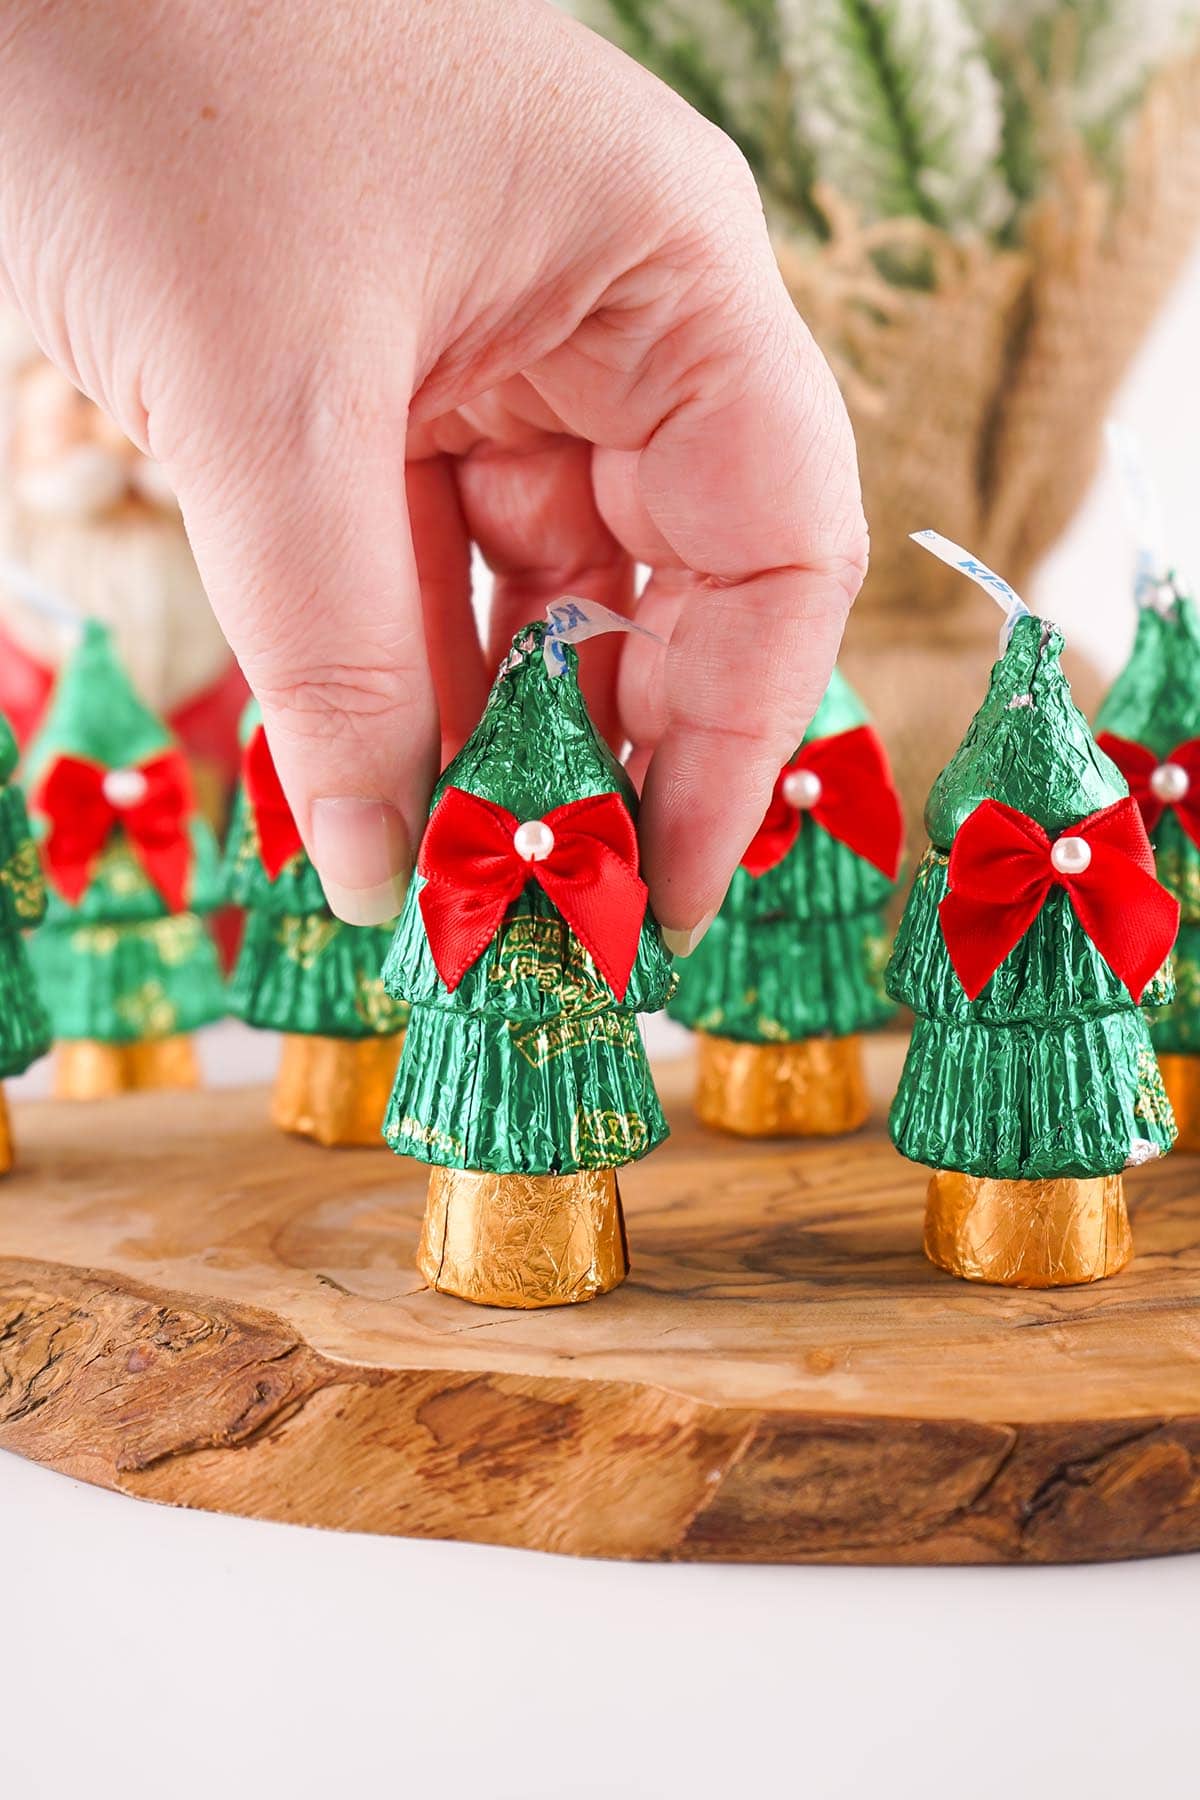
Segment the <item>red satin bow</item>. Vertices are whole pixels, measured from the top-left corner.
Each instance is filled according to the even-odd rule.
[[[283,792],[264,729],[260,723],[255,729],[246,746],[243,757],[243,787],[253,815],[261,861],[268,880],[273,882],[287,862],[303,849],[302,840],[294,818]]]
[[[186,908],[194,853],[188,826],[194,807],[192,784],[185,757],[173,748],[127,770],[113,771],[73,755],[59,756],[48,768],[31,800],[35,808],[50,820],[50,831],[42,848],[51,880],[69,902],[77,903],[90,883],[95,863],[112,832],[120,826],[154,888],[173,912]],[[113,775],[141,777],[144,785],[140,796],[122,804]]]
[[[741,865],[755,879],[778,865],[793,848],[805,811],[830,834],[894,881],[899,869],[903,840],[903,819],[886,752],[876,733],[866,725],[805,744],[793,760],[781,770],[764,820],[741,859]],[[819,798],[810,808],[801,810],[787,800],[783,791],[788,777],[800,771],[814,775],[820,783]]]
[[[1168,806],[1173,807],[1181,827],[1194,844],[1200,847],[1200,737],[1185,741],[1172,750],[1161,762],[1181,767],[1189,778],[1188,791],[1178,800],[1170,801],[1160,798],[1152,789],[1151,780],[1161,760],[1140,743],[1104,731],[1097,738],[1098,746],[1115,762],[1129,785],[1131,796],[1137,803],[1148,832],[1152,832]]]
[[[542,821],[553,833],[553,847],[544,861],[526,861],[513,842],[520,823],[506,808],[450,786],[433,811],[423,839],[417,867],[425,882],[418,899],[435,964],[446,987],[452,991],[497,933],[507,909],[529,880],[537,882],[587,950],[620,1001],[625,996],[647,906],[647,888],[638,875],[638,847],[633,821],[619,797],[611,793],[554,807]]]
[[[948,869],[949,891],[938,909],[949,955],[969,1000],[974,1000],[1035,919],[1054,885],[1063,886],[1087,935],[1136,1002],[1169,953],[1178,928],[1179,904],[1154,878],[1153,853],[1134,800],[1125,798],[1071,826],[1061,837],[1082,839],[1091,853],[1089,867],[1077,873],[1062,873],[1051,863],[1052,841],[1042,827],[1026,814],[990,799],[982,801],[961,825],[952,846]]]

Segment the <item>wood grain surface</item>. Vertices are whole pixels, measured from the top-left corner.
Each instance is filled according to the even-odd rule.
[[[985,1289],[954,1281],[925,1263],[920,1246],[925,1172],[898,1159],[881,1128],[902,1045],[894,1039],[869,1047],[875,1114],[866,1132],[840,1142],[752,1144],[707,1133],[690,1120],[690,1064],[658,1071],[674,1137],[621,1177],[633,1260],[629,1282],[590,1305],[533,1313],[484,1310],[429,1292],[414,1268],[427,1171],[382,1151],[331,1151],[272,1131],[265,1090],[124,1096],[94,1105],[58,1102],[14,1106],[19,1167],[0,1184],[0,1445],[86,1480],[141,1498],[316,1525],[631,1558],[806,1562],[1052,1562],[1200,1548],[1200,1158],[1179,1155],[1129,1177],[1136,1260],[1119,1278],[1088,1288],[1042,1292]]]

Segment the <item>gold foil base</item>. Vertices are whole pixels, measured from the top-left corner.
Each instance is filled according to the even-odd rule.
[[[1167,1053],[1158,1056],[1161,1075],[1179,1128],[1175,1148],[1186,1151],[1200,1151],[1200,1055]]]
[[[0,1175],[6,1173],[13,1167],[14,1153],[10,1118],[6,1098],[2,1087],[0,1087]]]
[[[271,1107],[272,1122],[282,1130],[306,1136],[327,1147],[384,1147],[381,1129],[394,1081],[403,1037],[399,1035],[350,1040],[298,1035],[285,1035]]]
[[[607,1168],[567,1175],[492,1174],[433,1167],[418,1255],[418,1267],[432,1288],[482,1305],[527,1309],[585,1302],[619,1285],[629,1270],[623,1218],[615,1171]]]
[[[91,1040],[63,1041],[58,1047],[55,1060],[54,1093],[56,1098],[88,1100],[106,1098],[122,1092],[156,1089],[191,1089],[200,1085],[200,1071],[191,1037],[182,1034],[159,1040],[125,1045],[114,1045]]]
[[[745,1137],[842,1135],[860,1128],[869,1111],[860,1037],[816,1038],[794,1043],[751,1044],[700,1033],[696,1113],[703,1124]]]
[[[1043,1288],[1089,1283],[1118,1273],[1132,1256],[1132,1241],[1120,1174],[1089,1178],[1065,1178],[1030,1181],[995,1180],[949,1171],[936,1171],[928,1186],[924,1241],[925,1253],[934,1264],[960,1278],[996,1285]]]

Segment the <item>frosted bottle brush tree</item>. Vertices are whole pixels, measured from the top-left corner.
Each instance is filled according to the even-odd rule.
[[[1019,234],[1021,211],[1051,176],[1066,135],[1077,136],[1100,165],[1116,166],[1131,115],[1158,67],[1194,43],[1200,27],[1200,5],[1187,0],[1002,0],[575,0],[569,10],[638,57],[738,142],[781,229],[815,242],[830,236],[838,201],[850,204],[864,223],[911,216],[945,230],[1009,241]]]

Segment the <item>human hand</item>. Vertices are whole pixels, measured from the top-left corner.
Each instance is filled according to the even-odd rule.
[[[397,910],[439,759],[474,727],[496,658],[516,629],[565,591],[630,610],[636,561],[653,571],[636,616],[670,644],[632,635],[585,647],[586,683],[601,728],[632,741],[645,781],[640,837],[652,901],[675,949],[686,948],[711,915],[826,684],[866,556],[851,431],[835,386],[779,281],[749,171],[728,141],[637,65],[539,0],[300,0],[249,8],[239,0],[12,0],[0,25],[0,262],[10,291],[49,354],[169,475],[214,609],[261,703],[281,779],[334,911],[353,922],[379,922]],[[487,642],[479,643],[469,603],[472,542],[496,573]]]

